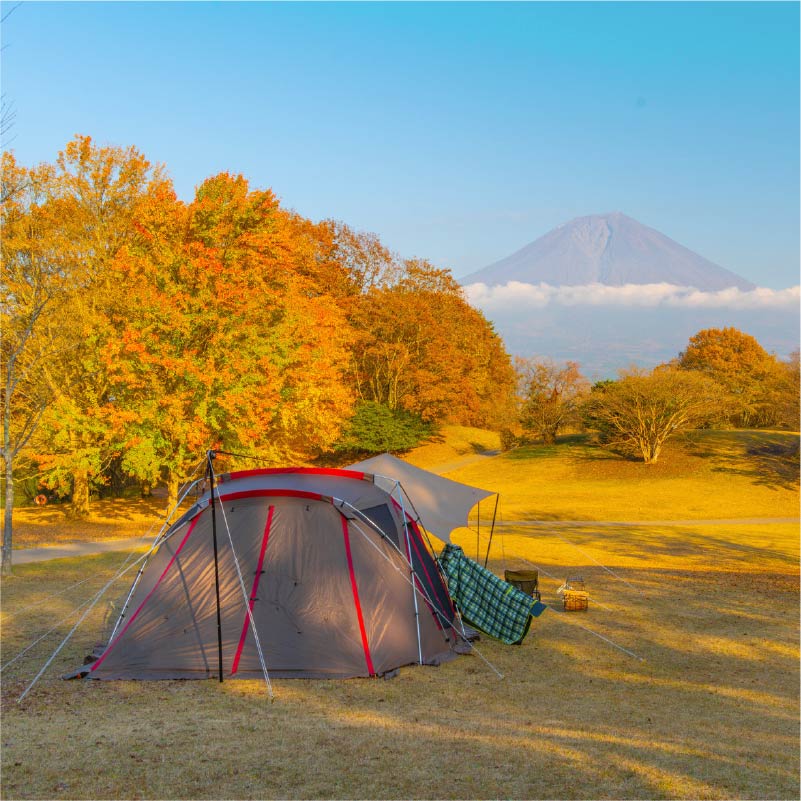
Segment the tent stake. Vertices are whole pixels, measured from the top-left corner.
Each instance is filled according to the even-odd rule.
[[[207,473],[210,481],[210,501],[212,516],[212,524],[215,582],[216,604],[217,636],[218,640],[218,664],[219,682],[223,683],[222,640],[220,602],[218,558],[217,528],[216,523],[215,488],[215,476],[213,466],[213,460],[216,454],[212,449],[207,452],[208,465],[208,469]]]
[[[486,569],[487,565],[494,531],[498,506],[499,498],[499,494],[496,494],[496,499],[494,508],[492,521],[491,528],[487,550],[484,563],[484,566]]]

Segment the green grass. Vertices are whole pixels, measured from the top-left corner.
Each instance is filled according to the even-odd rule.
[[[521,647],[508,647],[483,639],[479,651],[505,675],[500,680],[478,656],[466,656],[438,668],[404,668],[393,681],[275,681],[275,703],[271,704],[261,682],[62,682],[57,674],[79,664],[102,630],[104,609],[98,608],[24,703],[14,701],[71,623],[2,674],[2,791],[5,798],[799,798],[799,544],[797,524],[568,527],[555,524],[537,528],[509,525],[496,533],[489,565],[494,569],[539,566],[544,600],[554,607],[538,619]],[[748,517],[797,515],[797,488],[777,466],[756,458],[774,435],[711,432],[677,447],[656,470],[596,453],[574,439],[549,450],[533,448],[490,459],[481,457],[449,475],[509,493],[515,517],[532,519],[548,511],[565,519],[586,518],[592,511],[608,520],[648,519],[625,504],[655,510],[650,519],[732,518],[749,508]],[[4,662],[100,586],[122,561],[123,553],[23,566],[3,582],[2,641]],[[568,574],[583,574],[592,597],[587,613],[561,613],[556,589]],[[472,457],[463,440],[440,453],[445,464]],[[669,512],[681,485],[696,513]],[[476,534],[463,530],[456,537],[470,553]],[[88,583],[55,598],[51,595],[86,577]],[[629,656],[592,632],[636,654]],[[716,503],[707,497],[722,490],[726,496]]]

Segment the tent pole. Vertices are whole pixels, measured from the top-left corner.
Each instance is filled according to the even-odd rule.
[[[222,640],[220,602],[218,559],[218,551],[215,498],[215,476],[213,466],[213,460],[216,454],[212,449],[207,452],[208,468],[207,473],[210,483],[210,503],[212,515],[212,524],[215,582],[216,604],[217,638],[218,640],[218,665],[219,683],[223,682]]]
[[[420,630],[419,611],[417,596],[417,590],[415,586],[416,575],[414,569],[412,559],[407,517],[403,500],[403,494],[400,490],[398,493],[401,501],[401,509],[402,519],[406,540],[406,544],[407,558],[409,563],[410,575],[414,605],[416,629],[418,645],[418,664],[422,665],[422,650]],[[396,482],[396,488],[399,488],[399,482]]]
[[[121,612],[116,621],[108,640],[108,645],[112,641],[127,611],[128,606],[142,576],[151,556],[155,553],[157,549],[163,543],[162,537],[169,528],[168,524],[171,517],[180,506],[191,490],[196,486],[200,479],[198,478],[190,483],[186,488],[174,507],[168,514],[166,519],[150,547],[129,591],[123,604]]]
[[[492,521],[491,528],[486,556],[484,562],[484,567],[486,568],[488,561],[495,525],[499,499],[499,494],[496,493],[496,499],[494,508]]]

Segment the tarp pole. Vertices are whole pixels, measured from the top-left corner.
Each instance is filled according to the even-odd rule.
[[[480,560],[480,500],[477,505],[477,552],[476,561]]]
[[[212,450],[207,451],[208,469],[207,473],[210,481],[210,501],[212,516],[212,524],[215,582],[216,604],[217,637],[218,641],[218,663],[219,683],[223,682],[222,638],[221,623],[219,579],[218,558],[218,551],[215,498],[215,476],[213,466],[213,461],[216,453]]]
[[[496,499],[494,508],[492,521],[491,528],[487,550],[484,562],[484,566],[486,569],[487,565],[494,531],[498,506],[499,498],[499,494],[496,494]]]

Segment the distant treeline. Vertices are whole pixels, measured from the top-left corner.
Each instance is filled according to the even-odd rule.
[[[423,260],[397,258],[375,237],[331,220],[315,223],[281,206],[272,191],[252,189],[243,176],[223,173],[204,180],[189,203],[179,200],[165,171],[149,162],[136,148],[100,147],[81,135],[69,143],[53,164],[21,166],[9,152],[2,156],[2,325],[4,455],[8,487],[29,476],[28,485],[70,498],[77,513],[87,512],[91,492],[122,488],[134,480],[145,487],[166,482],[170,502],[208,447],[257,456],[266,465],[306,462],[337,453],[409,448],[443,422],[498,428],[513,406],[515,373],[503,343],[483,315],[468,304],[452,275]]]
[[[578,362],[558,364],[546,358],[516,359],[519,416],[517,428],[502,431],[504,447],[509,448],[529,438],[552,444],[559,431],[572,426],[592,433],[596,442],[651,464],[658,461],[665,441],[682,431],[713,426],[747,428],[776,427],[799,431],[799,353],[797,349],[786,362],[765,351],[755,338],[733,327],[704,329],[691,337],[685,350],[672,360],[649,371],[636,368],[621,370],[618,379],[591,383],[581,374]],[[797,440],[793,454],[798,458]]]

